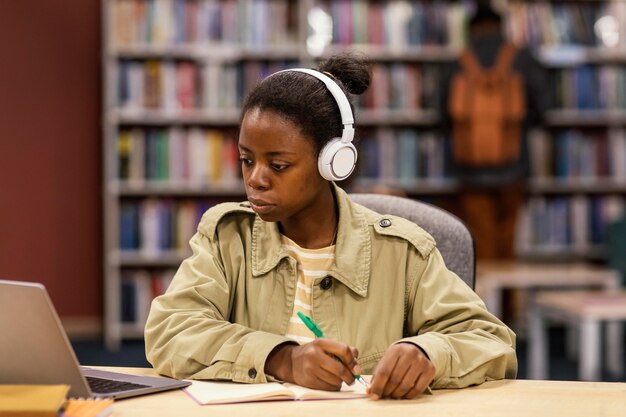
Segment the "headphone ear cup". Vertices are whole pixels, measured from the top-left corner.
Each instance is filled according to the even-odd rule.
[[[320,153],[318,159],[318,170],[323,178],[330,181],[340,181],[346,179],[353,171],[355,167],[357,159],[357,150],[351,142],[346,143],[341,141],[341,138],[334,138],[326,144]]]

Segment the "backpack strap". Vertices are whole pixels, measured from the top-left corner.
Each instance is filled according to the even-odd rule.
[[[510,68],[516,53],[518,49],[511,43],[505,43],[500,48],[495,64],[489,71],[490,72],[496,75],[500,75],[506,73]],[[472,78],[481,76],[485,72],[472,51],[468,47],[461,53],[460,61],[462,66]]]
[[[477,78],[481,76],[484,72],[474,53],[468,48],[465,48],[461,55],[460,60],[461,65],[471,78]]]
[[[513,60],[518,49],[511,43],[505,43],[500,48],[496,62],[494,66],[494,72],[499,75],[506,73],[510,69]]]

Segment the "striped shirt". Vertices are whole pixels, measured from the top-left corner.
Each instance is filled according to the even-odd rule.
[[[311,331],[305,326],[297,315],[299,311],[311,317],[312,305],[312,288],[314,280],[321,277],[325,277],[333,264],[335,257],[334,251],[336,247],[333,245],[318,249],[310,249],[302,248],[290,239],[281,234],[281,239],[283,247],[297,262],[297,286],[293,309],[286,335],[289,338],[301,344],[307,343],[311,341],[315,338]]]

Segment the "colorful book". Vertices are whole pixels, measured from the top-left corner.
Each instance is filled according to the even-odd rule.
[[[105,417],[110,415],[113,411],[113,399],[70,399],[64,405],[61,417]]]
[[[51,417],[57,417],[60,409],[65,402],[70,386],[66,385],[10,385],[0,384],[0,416],[7,416]]]

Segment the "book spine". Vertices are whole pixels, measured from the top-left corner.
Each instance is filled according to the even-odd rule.
[[[297,38],[296,28],[290,23],[289,0],[114,0],[111,7],[112,25],[112,41],[115,46],[145,45],[161,47],[171,45],[192,44],[200,44],[207,41],[231,43],[258,48],[292,42]]]
[[[123,201],[120,206],[121,210],[119,229],[120,233],[120,247],[121,251],[139,252],[145,257],[153,258],[167,252],[186,250],[188,242],[193,235],[203,213],[215,203],[210,200],[176,200],[165,198],[144,198],[146,199]]]
[[[530,197],[519,219],[518,230],[524,231],[518,236],[517,247],[520,251],[541,252],[547,255],[556,254],[580,253],[594,247],[601,247],[606,244],[608,226],[624,215],[624,209],[626,202],[623,196],[592,196],[577,195],[570,197]]]
[[[165,268],[156,270],[134,269],[123,270],[121,278],[121,293],[120,316],[123,323],[130,325],[137,329],[143,329],[147,320],[152,300],[166,291],[170,284],[175,274],[175,270],[171,268]]]
[[[534,48],[542,47],[565,47],[573,44],[577,45],[594,46],[598,45],[598,39],[595,35],[594,24],[601,16],[614,12],[608,8],[613,7],[611,0],[606,2],[515,2],[510,5],[508,16],[506,31],[515,43],[521,45],[528,45]]]
[[[381,2],[375,1],[370,2],[358,0],[335,0],[330,2],[328,10],[333,22],[332,43],[338,45],[368,44],[379,45],[397,49],[429,45],[442,46],[454,46],[463,44],[463,33],[456,28],[461,27],[468,8],[466,3],[421,1],[413,2],[398,0]]]
[[[450,179],[451,175],[446,163],[447,152],[445,139],[434,132],[404,128],[404,129],[378,128],[364,132],[359,143],[359,168],[357,172],[357,178],[363,180],[377,180],[392,185],[409,186],[419,180],[434,181],[440,181]]]
[[[551,134],[544,130],[538,130],[532,131],[529,137],[529,149],[531,157],[531,174],[534,179],[559,179],[567,181],[578,180],[601,183],[612,179],[618,182],[626,178],[626,135],[623,128],[613,128],[606,131],[590,132],[579,130],[569,129]]]
[[[233,185],[237,184],[240,178],[237,139],[233,132],[212,129],[173,127],[166,129],[149,128],[151,129],[134,128],[129,130],[123,129],[118,135],[118,179],[127,182],[130,187],[144,186],[146,180],[174,186],[213,184],[214,185],[224,184]]]

